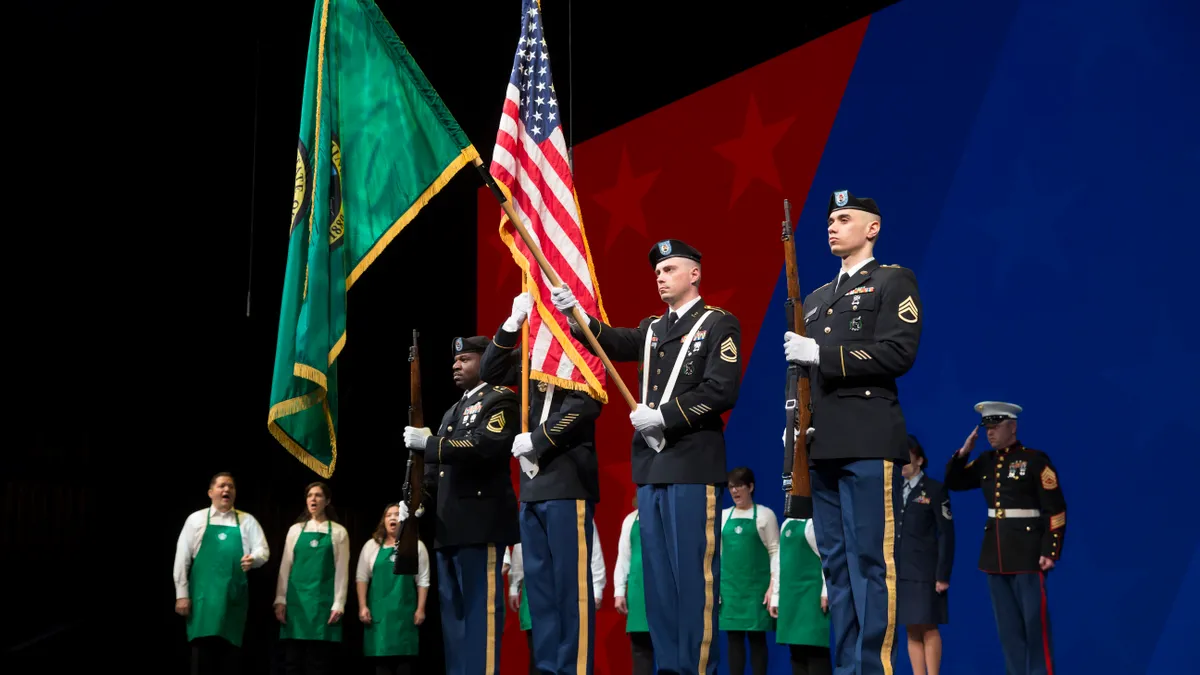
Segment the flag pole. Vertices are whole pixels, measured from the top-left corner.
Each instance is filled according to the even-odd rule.
[[[521,350],[521,415],[522,433],[529,432],[528,420],[529,416],[529,335],[530,331],[528,318],[522,323]],[[528,274],[522,274],[522,292],[528,292],[530,287]]]
[[[541,269],[554,287],[559,287],[563,284],[560,278],[549,264],[540,249],[532,239],[522,222],[513,209],[510,202],[496,184],[488,169],[483,166],[482,160],[477,157],[471,160],[481,177],[497,199],[504,212],[536,259]],[[588,318],[576,304],[572,309],[576,323],[584,334],[594,353],[600,358],[608,373],[615,383],[631,411],[637,409],[637,404],[606,354],[591,331]]]

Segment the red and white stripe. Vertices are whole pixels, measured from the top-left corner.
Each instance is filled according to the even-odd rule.
[[[592,276],[561,125],[556,125],[552,132],[540,145],[527,135],[519,114],[519,89],[509,84],[490,168],[491,174],[507,188],[512,197],[512,206],[550,265],[562,281],[571,288],[582,310],[595,318],[601,315],[595,281]],[[530,317],[530,370],[584,385],[589,381],[569,357],[536,310]],[[590,370],[603,388],[606,380],[602,362],[571,336],[565,317],[553,307],[550,294],[550,281],[513,227],[505,220],[501,228],[512,236],[514,248],[527,262],[533,277],[538,303],[547,310],[546,315],[556,322],[586,368]]]

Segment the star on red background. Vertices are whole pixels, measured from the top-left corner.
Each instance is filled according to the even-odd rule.
[[[757,178],[776,190],[782,190],[779,176],[774,157],[774,150],[795,120],[794,115],[764,126],[755,96],[750,94],[741,137],[729,140],[714,146],[715,151],[735,165],[735,173],[729,202],[730,206],[743,194],[753,179]]]
[[[626,228],[631,229],[646,238],[646,221],[642,206],[642,201],[660,172],[659,168],[635,177],[629,158],[627,148],[623,147],[621,153],[616,173],[616,183],[607,189],[594,193],[592,197],[610,216],[605,239],[604,250],[608,251],[620,233]]]

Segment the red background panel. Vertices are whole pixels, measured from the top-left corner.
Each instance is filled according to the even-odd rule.
[[[603,305],[613,325],[632,326],[650,314],[662,314],[665,307],[658,298],[647,254],[657,241],[668,238],[682,239],[703,252],[702,294],[705,302],[733,312],[741,320],[741,363],[747,364],[782,265],[780,238],[783,198],[792,200],[794,220],[801,211],[867,26],[864,19],[575,146],[574,173],[584,227],[592,252]],[[597,449],[601,471],[601,499],[595,517],[608,570],[608,584],[596,620],[595,673],[625,673],[631,668],[623,617],[612,608],[612,575],[620,524],[630,509],[635,487],[630,478],[630,427],[627,408],[615,386],[609,385],[610,402],[597,425]],[[478,333],[491,336],[510,312],[512,297],[520,292],[520,271],[497,234],[501,211],[489,192],[480,189],[478,216]],[[522,672],[527,666],[527,649],[515,615],[506,622],[502,672]],[[636,365],[628,362],[617,366],[620,377],[637,398]],[[768,336],[763,348],[771,349],[783,343]],[[638,76],[636,72],[613,71],[614,78]],[[614,82],[614,96],[620,97],[620,82]],[[736,48],[736,43],[725,43],[718,48]]]

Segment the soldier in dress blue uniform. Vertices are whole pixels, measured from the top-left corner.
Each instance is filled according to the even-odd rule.
[[[948,624],[948,590],[954,555],[954,530],[950,500],[943,484],[924,473],[926,455],[919,441],[909,434],[910,461],[902,471],[904,482],[898,529],[897,623],[906,627],[908,651],[914,675],[939,675],[942,650],[942,644],[938,624]]]
[[[704,304],[700,295],[701,253],[681,240],[669,239],[654,244],[648,258],[656,277],[659,297],[667,306],[666,315],[645,317],[636,328],[614,328],[588,316],[590,329],[611,361],[639,361],[640,404],[629,416],[636,431],[632,443],[632,479],[636,483],[648,623],[659,673],[711,674],[716,672],[718,619],[716,591],[720,586],[720,520],[718,508],[727,474],[722,414],[734,407],[738,397],[741,373],[739,320],[729,312]],[[574,297],[565,285],[552,291],[553,304],[573,322]],[[573,334],[584,340],[578,326],[572,325]]]
[[[505,547],[519,542],[516,501],[510,471],[512,441],[519,429],[519,399],[512,391],[480,380],[480,359],[490,340],[483,336],[453,339],[453,382],[466,393],[444,416],[435,435],[428,427],[405,426],[404,439],[409,450],[424,453],[426,497],[434,502],[435,550],[446,672],[453,675],[499,674],[505,597],[502,568]],[[402,503],[401,517],[409,517]]]
[[[1008,675],[1054,675],[1047,593],[1047,576],[1060,558],[1065,538],[1066,504],[1054,466],[1045,452],[1026,447],[1017,438],[1017,416],[1023,408],[1007,402],[986,401],[975,404],[992,449],[968,462],[979,428],[974,429],[946,466],[945,486],[954,491],[981,489],[989,510],[978,567],[988,575],[988,583]]]
[[[902,485],[901,469],[909,460],[907,434],[896,381],[915,363],[921,332],[921,301],[914,272],[899,266],[878,264],[872,250],[880,231],[881,217],[876,201],[839,190],[830,197],[827,214],[830,251],[842,260],[840,277],[810,294],[802,304],[807,338],[787,331],[784,348],[786,360],[807,366],[811,389],[812,427],[806,431],[809,447],[815,529],[827,583],[834,647],[834,665],[836,674],[876,675],[893,672],[896,653],[896,585],[895,546]]]
[[[532,638],[531,662],[539,673],[587,675],[593,671],[595,606],[591,566],[578,563],[581,555],[590,562],[593,555],[593,512],[599,500],[599,473],[594,441],[596,421],[603,405],[586,393],[530,379],[529,432],[517,433],[512,445],[512,456],[532,462],[531,469],[521,471],[519,522],[524,581]],[[493,384],[519,387],[522,369],[519,330],[533,308],[532,295],[523,293],[514,298],[511,312],[488,345],[483,358],[482,377]]]

